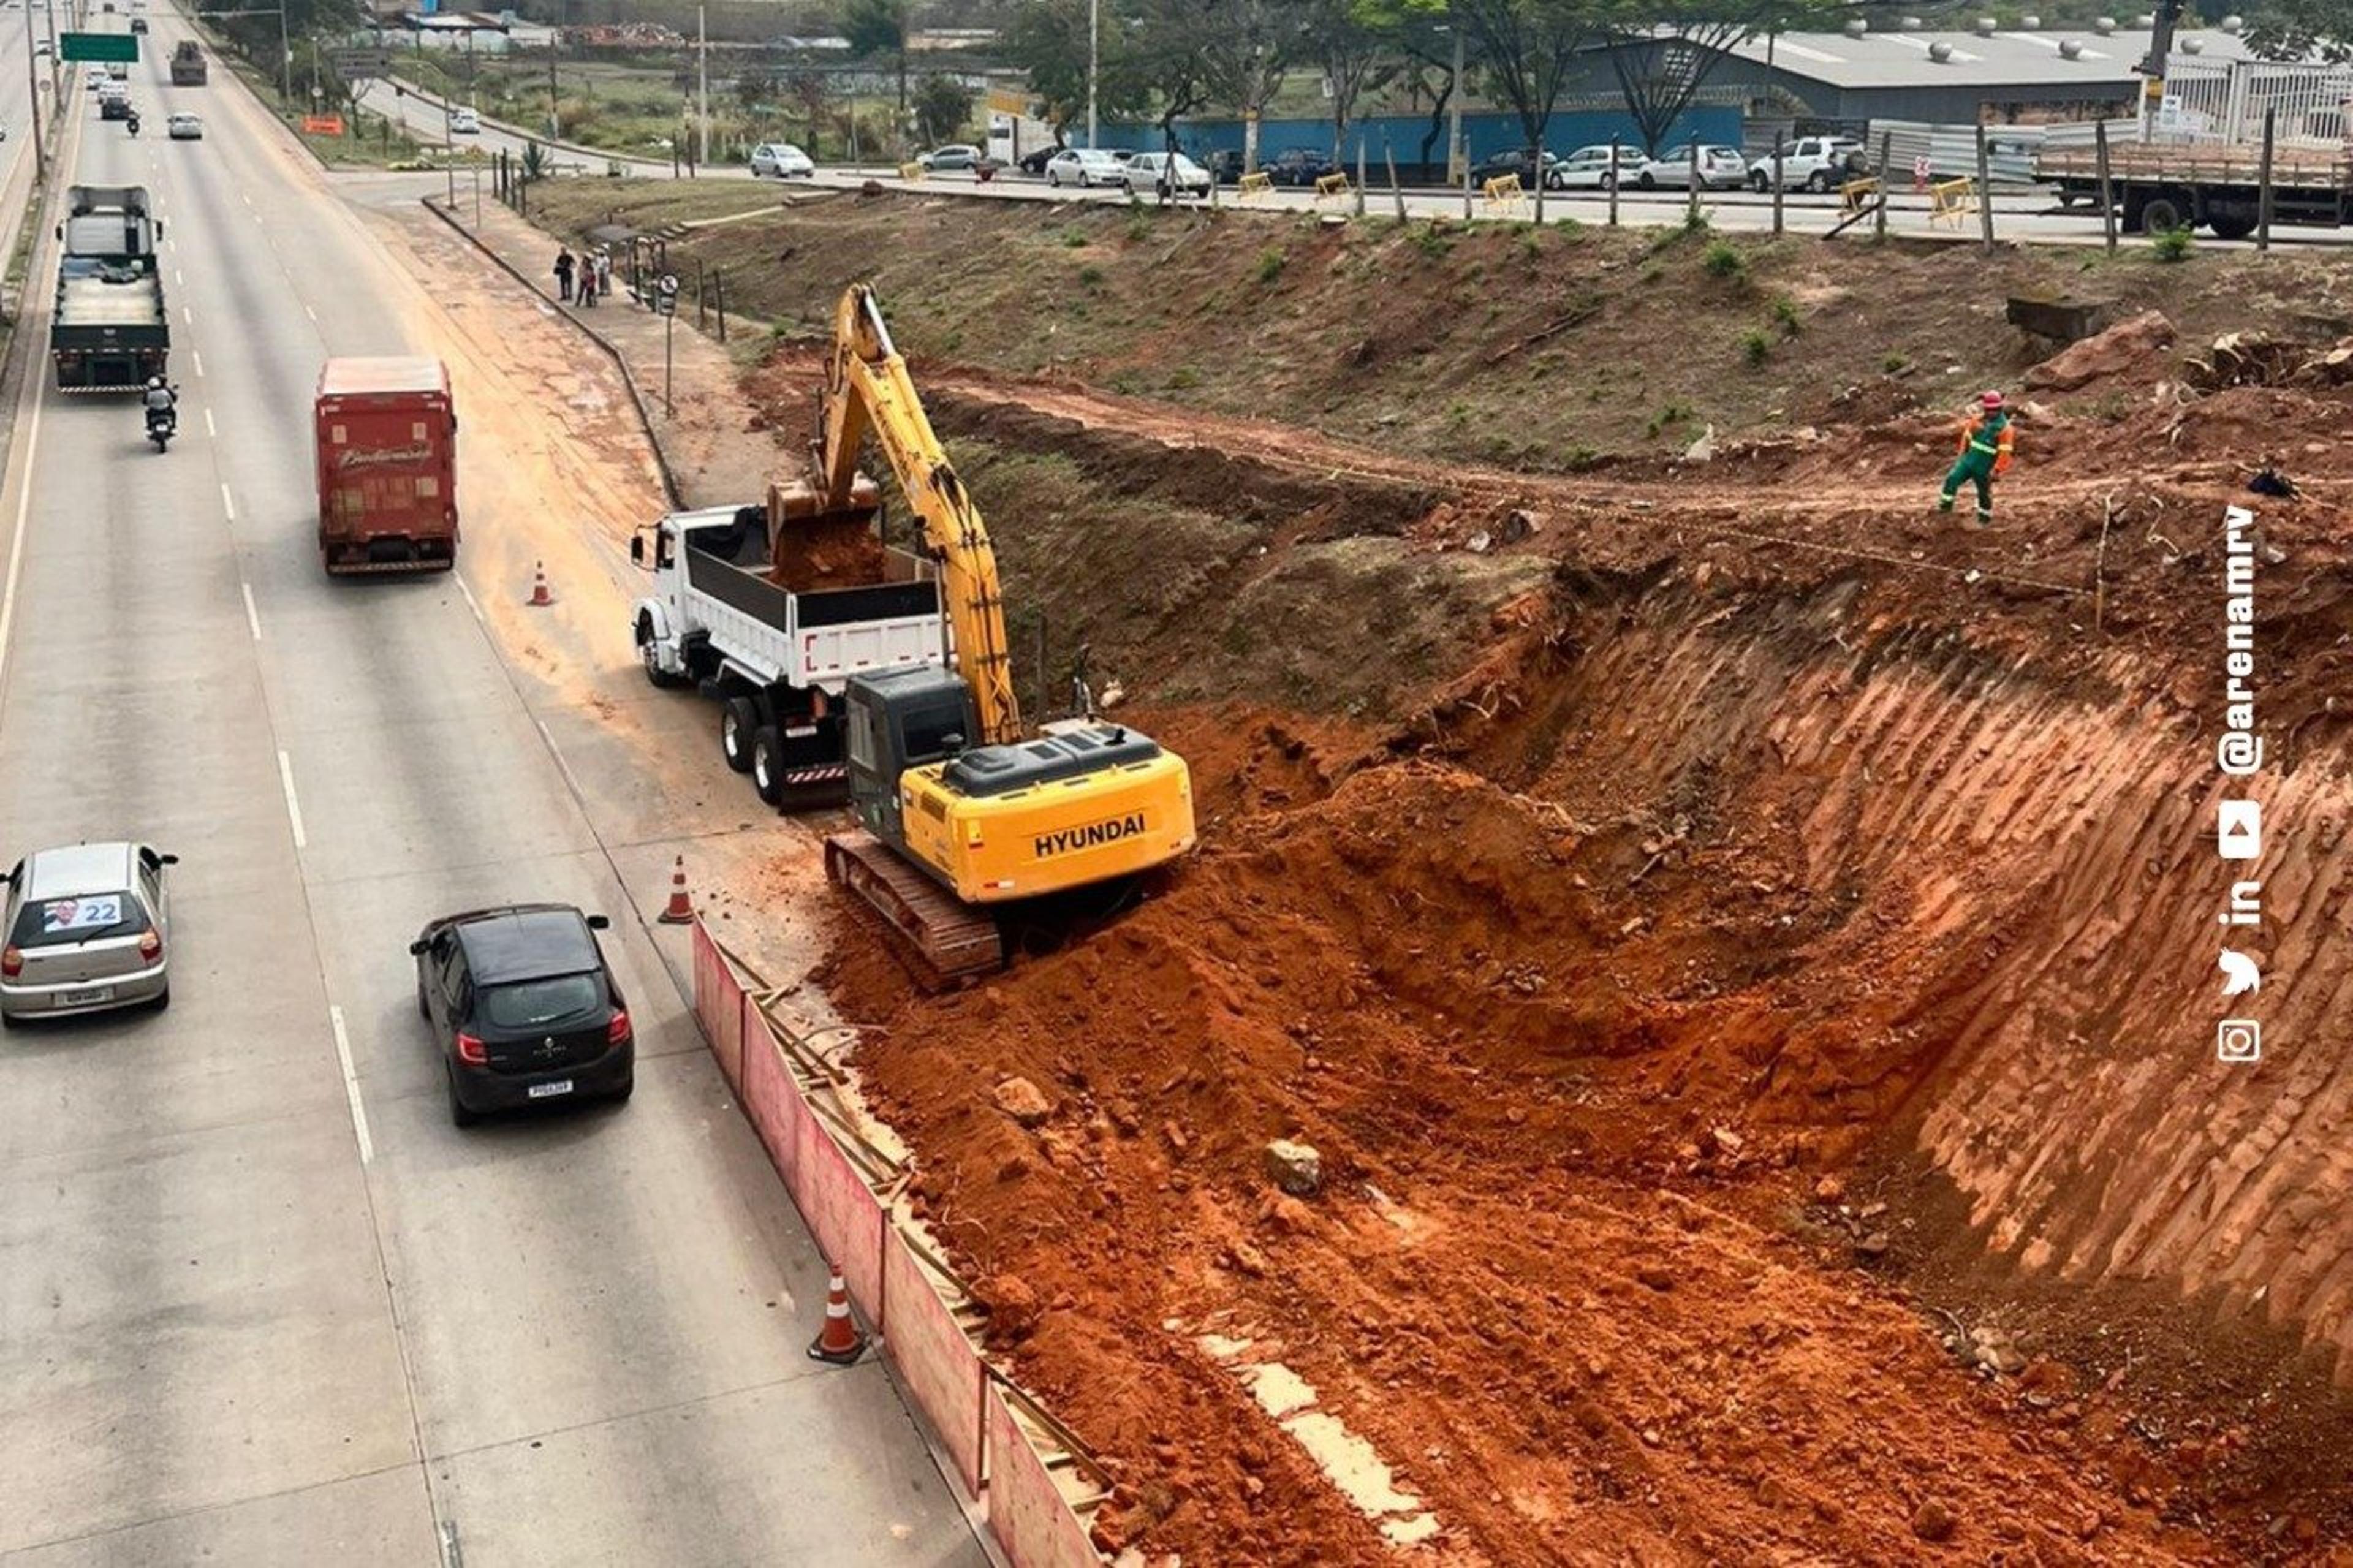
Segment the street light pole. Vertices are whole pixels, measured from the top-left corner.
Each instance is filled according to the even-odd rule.
[[[707,58],[707,32],[705,25],[705,6],[698,4],[698,168],[709,163],[709,127]]]
[[[1463,75],[1465,68],[1464,29],[1459,19],[1451,27],[1453,48],[1451,78],[1448,183],[1451,187],[1461,181],[1467,167],[1467,152],[1462,143]]]
[[[1087,145],[1091,150],[1098,146],[1097,89],[1099,63],[1100,0],[1089,0],[1089,56],[1087,83]]]
[[[290,89],[290,68],[291,56],[288,32],[287,14],[284,0],[280,0],[278,10],[280,26],[281,86],[281,102],[290,108],[292,101]]]
[[[36,155],[37,184],[45,178],[43,141],[37,77],[35,62],[32,9],[28,4],[25,11],[27,43],[27,68],[28,100]]]

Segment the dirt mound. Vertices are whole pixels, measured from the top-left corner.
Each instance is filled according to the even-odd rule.
[[[797,594],[876,584],[891,579],[891,561],[888,550],[866,523],[818,520],[791,521],[776,531],[771,580]]]

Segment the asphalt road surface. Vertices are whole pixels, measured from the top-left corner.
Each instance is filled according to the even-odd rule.
[[[159,457],[129,400],[57,395],[36,343],[0,487],[0,809],[8,855],[86,837],[140,837],[178,855],[170,1010],[13,1029],[0,1046],[0,1556],[15,1568],[69,1563],[979,1563],[969,1525],[879,1365],[829,1369],[803,1355],[824,1291],[818,1261],[704,1050],[645,914],[662,894],[596,805],[628,790],[626,748],[561,752],[464,576],[329,582],[317,563],[308,408],[325,356],[431,351],[462,334],[222,70],[206,89],[171,89],[164,61],[180,26],[161,13],[133,93],[155,133],[132,141],[82,103],[71,180],[148,185],[161,208],[183,438]],[[638,1024],[635,1100],[459,1131],[449,1123],[437,1053],[415,1014],[407,941],[431,914],[524,898],[568,900],[615,917],[607,944]],[[460,402],[467,472],[526,471],[563,434],[524,408],[473,417]],[[464,521],[472,539],[565,525],[559,497],[531,516],[491,486]],[[22,87],[22,40],[0,24],[0,119]],[[184,106],[206,116],[205,141],[164,141],[164,114]]]

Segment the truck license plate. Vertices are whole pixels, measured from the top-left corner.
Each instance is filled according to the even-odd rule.
[[[89,1005],[109,1001],[113,997],[111,987],[96,987],[88,989],[68,991],[60,994],[58,1005],[62,1007]]]
[[[574,1089],[574,1080],[565,1079],[532,1085],[527,1088],[527,1097],[533,1100],[567,1094]]]

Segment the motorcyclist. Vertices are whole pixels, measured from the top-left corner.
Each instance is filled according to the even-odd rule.
[[[139,114],[135,108],[129,110],[126,117],[127,128],[130,135],[136,137],[139,133],[141,121]]]
[[[176,388],[170,385],[159,375],[151,377],[147,383],[142,396],[147,425],[152,429],[160,424],[176,427]]]

